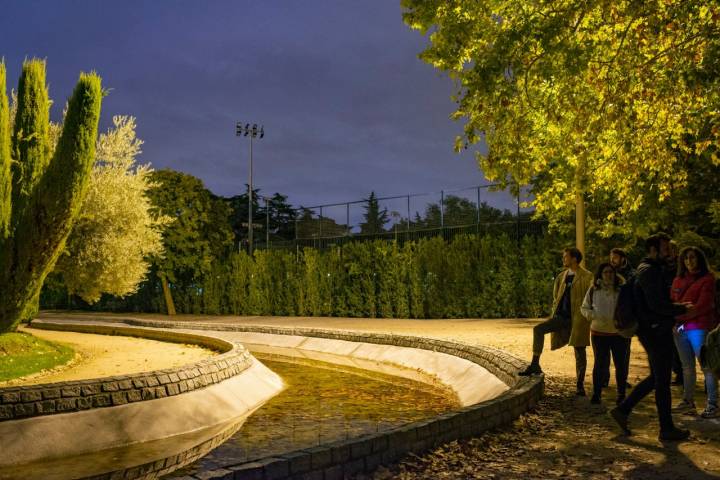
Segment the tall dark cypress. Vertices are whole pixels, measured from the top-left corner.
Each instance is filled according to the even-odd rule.
[[[11,167],[10,142],[10,132],[9,109],[8,100],[6,92],[6,68],[4,62],[0,61],[0,248],[2,248],[10,233],[12,180]]]
[[[12,213],[12,230],[0,253],[0,275],[2,280],[0,292],[0,332],[13,330],[21,320],[30,320],[37,312],[37,299],[44,280],[62,251],[84,198],[95,155],[95,148],[102,96],[101,79],[95,74],[81,74],[69,103],[62,132],[53,156],[49,158],[50,141],[48,136],[49,116],[49,102],[45,80],[45,62],[32,59],[24,64],[18,94],[18,108],[13,135],[13,156],[17,166],[13,171]]]

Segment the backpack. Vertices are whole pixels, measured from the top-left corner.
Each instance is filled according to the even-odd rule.
[[[716,376],[720,374],[720,327],[718,327],[708,333],[705,343],[701,348],[700,361],[702,366],[711,370]]]
[[[625,338],[631,338],[636,332],[638,328],[638,322],[639,318],[637,311],[634,290],[635,277],[630,277],[624,284],[620,285],[614,316],[614,324],[619,334]]]

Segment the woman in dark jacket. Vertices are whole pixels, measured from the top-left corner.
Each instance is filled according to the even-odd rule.
[[[683,367],[684,391],[683,401],[673,410],[693,414],[697,414],[694,399],[694,391],[696,380],[696,359],[699,359],[701,348],[709,331],[717,325],[714,302],[715,296],[715,276],[709,269],[705,255],[699,248],[690,246],[683,249],[678,260],[678,271],[671,288],[671,297],[674,302],[683,303],[691,303],[696,306],[693,311],[677,316],[674,338]],[[713,418],[719,415],[717,379],[710,370],[704,369],[704,374],[707,397],[707,405],[701,416],[705,418]]]

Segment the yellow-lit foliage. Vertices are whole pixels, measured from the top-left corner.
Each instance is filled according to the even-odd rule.
[[[114,127],[99,136],[96,149],[96,162],[92,171],[87,194],[65,250],[56,267],[63,275],[64,282],[70,293],[77,294],[90,303],[98,301],[102,293],[123,296],[135,292],[139,283],[144,279],[149,267],[148,256],[163,254],[162,227],[168,223],[170,218],[153,214],[146,192],[152,185],[149,176],[152,171],[148,165],[136,165],[135,158],[140,152],[142,141],[136,138],[134,117],[117,116],[113,118]]]
[[[458,150],[485,139],[488,153],[477,153],[479,165],[490,180],[533,184],[536,210],[556,226],[572,211],[576,192],[584,193],[586,200],[604,202],[603,234],[639,232],[637,218],[646,204],[661,205],[688,182],[684,159],[692,155],[716,163],[719,144],[718,74],[720,70],[720,5],[713,1],[664,0],[615,2],[567,0],[544,2],[461,0],[402,0],[406,24],[429,35],[430,44],[420,58],[450,74],[458,86],[456,118],[465,121],[464,135],[455,141]]]

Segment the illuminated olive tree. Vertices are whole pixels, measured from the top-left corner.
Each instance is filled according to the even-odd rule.
[[[82,74],[69,101],[65,121],[54,154],[50,154],[52,145],[49,112],[50,103],[45,78],[45,61],[35,59],[24,62],[18,88],[17,110],[11,135],[10,128],[10,115],[6,90],[6,71],[4,63],[0,63],[0,332],[13,330],[20,321],[32,318],[36,314],[38,296],[44,280],[62,251],[84,198],[94,157],[102,94],[101,79],[94,73]]]

